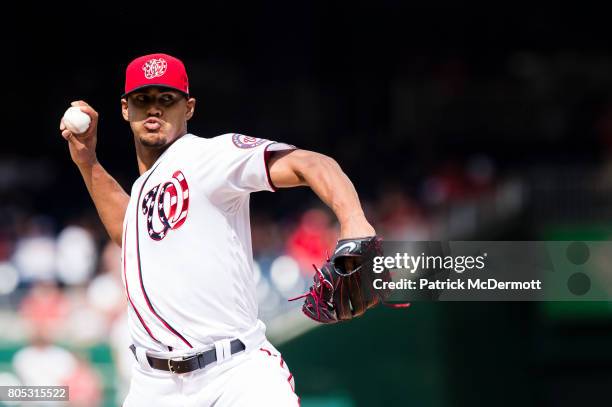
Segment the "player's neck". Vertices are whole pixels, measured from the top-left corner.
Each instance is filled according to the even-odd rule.
[[[135,145],[137,160],[138,170],[141,175],[150,169],[156,162],[159,158],[170,146],[184,135],[184,134],[178,137],[168,144],[161,147],[150,147],[146,146],[139,142],[135,140]]]
[[[139,147],[137,144],[136,148],[137,154],[137,163],[140,176],[147,171],[152,167],[159,157],[167,147],[162,150],[153,150],[153,149],[140,146],[140,150],[146,150],[139,153]]]

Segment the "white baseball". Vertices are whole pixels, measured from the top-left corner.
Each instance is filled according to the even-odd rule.
[[[91,122],[91,119],[89,115],[81,111],[79,107],[71,107],[64,113],[63,120],[64,124],[68,130],[75,134],[82,134],[88,129]]]

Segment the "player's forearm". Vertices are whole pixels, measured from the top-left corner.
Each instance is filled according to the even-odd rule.
[[[318,153],[309,153],[309,155],[296,166],[296,173],[319,197],[324,203],[330,207],[338,219],[341,229],[341,238],[375,235],[375,231],[366,219],[356,191],[348,176],[344,173],[336,161],[329,157]]]
[[[121,245],[123,220],[127,207],[129,199],[128,195],[113,177],[101,166],[99,162],[95,161],[92,165],[82,165],[78,166],[87,188],[96,208],[100,218],[110,237],[116,244]]]

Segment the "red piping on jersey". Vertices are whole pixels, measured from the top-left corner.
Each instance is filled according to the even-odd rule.
[[[277,192],[277,188],[273,183],[271,179],[269,167],[268,162],[273,153],[278,151],[269,151],[268,148],[274,144],[279,142],[273,142],[265,146],[264,151],[263,157],[267,180],[269,185],[273,191],[273,192]],[[294,145],[288,145],[293,148],[289,149],[277,150],[280,151],[292,151],[297,149]]]
[[[295,395],[298,396],[295,392],[295,386],[291,384],[291,380],[293,377],[292,373],[289,371],[288,366],[286,370],[287,370],[289,374],[287,381],[289,383],[290,387]],[[260,347],[260,351],[265,352],[270,356],[276,357],[279,355],[273,354],[269,350],[262,347],[261,349]],[[284,368],[284,361],[282,357],[280,357],[280,364],[281,368]],[[299,397],[298,398],[298,407],[301,405],[301,401]]]
[[[138,311],[132,301],[129,293],[128,282],[126,272],[126,265],[127,261],[126,257],[127,227],[128,222],[126,220],[126,224],[124,232],[123,253],[123,270],[125,285],[126,292],[128,300],[132,308],[135,312],[138,318],[145,329],[151,338],[157,342],[162,343],[155,338]]]
[[[267,180],[272,190],[276,193],[277,189],[273,183],[271,179],[270,173],[268,165],[268,162],[273,153],[272,151],[268,151],[268,147],[275,143],[269,143],[264,149],[263,159],[264,161],[264,166],[266,173]]]
[[[139,232],[138,223],[139,211],[140,205],[139,205],[142,192],[146,183],[153,173],[157,167],[156,165],[144,181],[141,187],[138,197],[136,205],[136,242],[137,262],[141,289],[146,302],[150,310],[168,330],[184,342],[190,348],[194,347],[178,332],[169,324],[156,312],[151,303],[145,289],[143,284],[141,264],[140,258],[139,243]]]

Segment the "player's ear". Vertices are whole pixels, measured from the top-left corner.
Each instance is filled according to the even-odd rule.
[[[195,98],[189,98],[187,101],[187,105],[186,120],[187,120],[191,119],[194,113],[195,108],[196,100]]]
[[[121,101],[121,103],[122,115],[125,121],[129,121],[128,108],[128,103],[126,98],[122,98]]]

